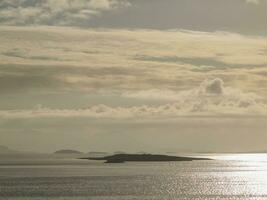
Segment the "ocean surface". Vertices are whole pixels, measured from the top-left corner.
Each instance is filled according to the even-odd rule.
[[[253,154],[249,155],[243,154],[241,155],[200,155],[217,159],[212,161],[175,162],[157,163],[139,163],[107,164],[97,161],[92,161],[58,157],[46,155],[41,155],[0,156],[0,200],[98,200],[169,200],[173,199],[184,200],[267,200],[267,154]]]

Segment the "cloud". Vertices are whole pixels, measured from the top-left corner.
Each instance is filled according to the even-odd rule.
[[[200,86],[194,89],[177,93],[176,100],[172,103],[163,104],[158,106],[149,106],[149,105],[125,107],[112,107],[104,105],[95,105],[87,108],[75,109],[54,109],[38,106],[32,110],[0,110],[0,117],[5,118],[21,118],[44,117],[87,117],[95,119],[103,118],[108,119],[165,119],[178,117],[207,116],[251,116],[255,115],[262,116],[267,116],[267,107],[262,98],[252,93],[243,93],[242,91],[224,86],[223,80],[216,78],[212,80],[207,80],[200,84]],[[157,95],[151,95],[150,91],[148,91],[140,96],[129,96],[127,97],[144,98],[155,98]],[[158,97],[167,93],[158,91]]]
[[[102,12],[116,9],[131,5],[127,1],[123,0],[62,0],[42,0],[44,1],[36,0],[4,0],[0,2],[0,20],[1,24],[16,25],[37,25],[73,25],[78,26],[88,22],[92,17],[100,15]]]
[[[260,3],[260,0],[246,0],[246,3],[252,4],[256,4],[256,5]]]
[[[223,80],[219,78],[216,78],[211,80],[206,80],[201,83],[199,87],[188,90],[178,92],[170,91],[151,90],[147,91],[141,91],[134,93],[129,93],[123,94],[124,97],[140,99],[160,100],[171,101],[174,103],[166,104],[173,116],[177,116],[206,115],[250,115],[267,115],[267,105],[265,99],[253,93],[245,93],[240,90],[233,88],[229,87],[225,87]],[[158,107],[162,109],[162,106]]]
[[[100,29],[84,29],[60,27],[20,27],[0,26],[0,81],[5,84],[0,85],[1,91],[17,92],[19,88],[28,91],[43,85],[43,89],[53,89],[54,85],[58,86],[60,90],[79,91],[108,92],[117,94],[141,92],[145,90],[154,90],[177,92],[195,87],[205,79],[212,79],[216,77],[223,79],[226,85],[232,85],[243,90],[258,93],[263,96],[267,96],[267,88],[261,84],[265,77],[260,75],[267,62],[266,55],[261,53],[267,48],[266,38],[244,36],[237,34],[221,32],[208,33],[179,30],[165,31],[146,30]],[[38,77],[42,80],[54,80],[49,84],[29,84],[29,77],[33,77],[36,82]],[[20,84],[13,84],[16,78],[20,80]]]
[[[123,97],[132,98],[148,99],[161,100],[179,100],[183,99],[183,101],[197,101],[200,99],[204,99],[206,98],[211,100],[213,99],[217,101],[218,100],[222,101],[225,99],[229,100],[233,99],[237,100],[242,98],[246,99],[246,97],[254,99],[260,99],[260,97],[252,93],[244,93],[238,89],[234,89],[230,87],[225,87],[225,84],[223,80],[219,78],[214,78],[216,79],[207,80],[203,81],[200,85],[200,86],[195,88],[183,91],[180,91],[176,92],[172,90],[161,90],[155,89],[149,90],[145,90],[134,92],[127,92],[122,94]]]
[[[177,28],[195,30],[208,31],[227,30],[235,32],[240,32],[248,34],[252,33],[258,35],[266,34],[265,22],[266,14],[266,7],[265,0],[242,0],[236,1],[228,0],[224,3],[217,1],[204,0],[200,3],[193,0],[188,0],[185,6],[183,1],[170,0],[166,3],[165,1],[121,0],[0,0],[0,24],[17,25],[40,25],[65,26],[90,27],[105,27],[120,28],[122,27],[131,29],[142,28],[150,28],[163,30]],[[260,2],[262,6],[250,6],[255,5]],[[214,12],[210,13],[211,8]],[[244,4],[250,4],[247,6]],[[228,12],[224,12],[226,9]],[[135,6],[130,6],[132,4]]]
[[[134,59],[142,61],[160,62],[165,63],[182,63],[196,66],[201,67],[203,68],[198,70],[213,70],[214,68],[218,69],[233,68],[243,68],[252,67],[247,64],[245,64],[233,63],[221,61],[219,57],[218,56],[210,57],[184,57],[170,56],[154,57],[143,55],[138,55],[134,57]],[[267,63],[263,63],[261,64],[254,64],[254,66],[259,67],[263,67],[267,65]]]
[[[10,73],[2,74],[0,72],[0,91],[2,94],[5,93],[16,93],[21,92],[25,93],[34,90],[38,91],[43,90],[49,90],[49,88],[54,88],[54,90],[60,86],[60,82],[55,78],[48,76],[43,75],[25,74],[8,74]]]
[[[222,79],[216,78],[216,79],[209,81],[205,81],[203,85],[203,86],[205,90],[204,92],[207,94],[222,95],[224,94],[224,83]]]

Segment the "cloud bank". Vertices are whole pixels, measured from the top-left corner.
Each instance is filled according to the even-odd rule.
[[[80,117],[117,119],[150,118],[158,118],[162,119],[189,116],[221,116],[230,115],[247,116],[256,115],[265,116],[267,93],[266,82],[266,52],[267,47],[266,38],[262,37],[252,37],[224,32],[217,32],[213,33],[178,30],[161,31],[143,30],[133,30],[95,29],[83,30],[75,28],[29,27],[25,28],[9,27],[0,27],[0,42],[2,46],[0,50],[0,90],[4,100],[0,102],[2,109],[0,115],[5,118],[26,117]],[[78,94],[77,98],[67,106],[57,99],[64,100],[66,96],[71,97]],[[14,95],[18,99],[16,103],[8,101],[9,95]],[[25,101],[32,102],[25,107],[19,100],[22,96]],[[38,104],[44,105],[34,109],[29,109]],[[9,105],[10,110],[3,110]],[[45,100],[42,95],[46,95]]]
[[[262,3],[267,1],[265,0],[246,0],[246,3],[257,5],[258,5]]]
[[[222,32],[209,33],[178,30],[167,31],[137,30],[92,29],[84,30],[73,28],[36,27],[0,27],[0,92],[5,93],[15,93],[19,91],[32,92],[49,90],[94,92],[125,93],[133,94],[145,90],[158,90],[175,92],[196,87],[201,82],[206,79],[222,78],[227,85],[231,85],[242,90],[258,93],[262,96],[267,96],[266,79],[266,71],[267,61],[266,57],[267,41],[265,37],[250,37],[237,34]]]
[[[0,117],[5,118],[21,118],[44,117],[86,117],[100,119],[98,118],[115,119],[137,119],[141,118],[154,119],[166,119],[178,117],[209,116],[239,116],[246,115],[251,116],[256,115],[267,116],[267,107],[262,98],[252,93],[244,93],[236,89],[225,87],[223,80],[216,78],[216,79],[204,81],[199,87],[186,91],[182,91],[170,97],[175,97],[175,102],[156,106],[148,106],[148,105],[129,107],[112,107],[104,105],[96,105],[88,108],[74,109],[54,109],[38,106],[34,109],[30,110],[0,110]],[[136,95],[128,96],[130,98],[161,98],[161,95],[165,95],[164,91],[157,91],[157,95],[152,93],[152,95],[150,90],[143,93],[137,93]]]
[[[259,0],[246,0],[246,2],[252,4],[256,4],[256,5],[260,3]]]

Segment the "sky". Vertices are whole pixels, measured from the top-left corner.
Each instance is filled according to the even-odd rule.
[[[267,151],[267,67],[267,0],[86,0],[1,0],[0,8],[0,144],[18,150],[40,152],[52,152],[59,149],[74,149],[86,152],[91,151],[166,152],[246,152]]]

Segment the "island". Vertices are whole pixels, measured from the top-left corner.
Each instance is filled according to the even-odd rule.
[[[95,157],[83,158],[81,159],[98,160],[102,160],[107,161],[104,163],[115,163],[134,162],[161,162],[180,161],[185,161],[204,160],[211,160],[213,159],[205,158],[186,157],[171,156],[165,155],[141,154],[117,154],[115,155],[108,156],[102,157]]]
[[[11,154],[20,153],[18,151],[11,149],[5,146],[0,145],[0,154]]]

